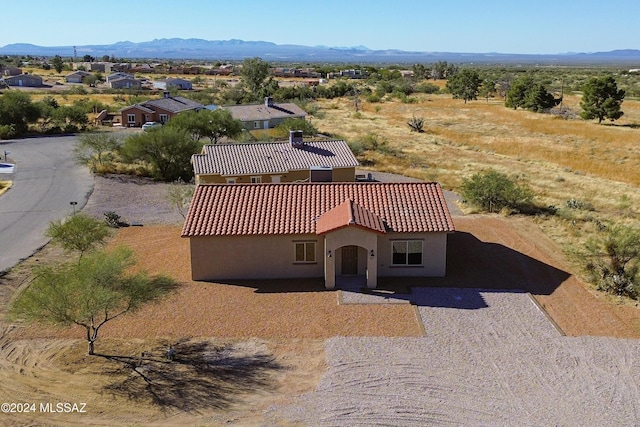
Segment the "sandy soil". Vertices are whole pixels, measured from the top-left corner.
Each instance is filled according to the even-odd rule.
[[[179,218],[161,198],[167,188],[151,182],[132,184],[112,178],[98,178],[87,211],[101,218],[103,210],[116,210],[125,219],[146,225],[121,229],[111,244],[127,244],[136,250],[141,268],[170,274],[182,283],[180,289],[162,302],[107,324],[95,350],[104,356],[87,357],[81,331],[72,328],[61,330],[0,322],[0,402],[87,402],[86,413],[16,413],[3,416],[3,424],[98,425],[126,424],[145,425],[307,425],[371,425],[385,422],[384,414],[372,410],[374,401],[355,397],[392,395],[398,400],[420,392],[430,400],[395,407],[398,425],[473,424],[474,404],[479,394],[468,391],[490,389],[476,424],[519,425],[534,408],[528,404],[525,390],[530,383],[542,389],[536,396],[548,407],[537,420],[563,425],[603,419],[592,414],[568,418],[577,402],[615,402],[628,420],[640,420],[638,384],[637,341],[606,338],[569,338],[565,335],[640,338],[640,309],[597,294],[571,274],[560,250],[529,220],[483,216],[455,217],[458,234],[450,235],[448,277],[403,283],[383,282],[385,296],[403,297],[407,285],[471,289],[488,307],[438,307],[423,304],[353,304],[339,291],[324,291],[321,281],[276,281],[221,284],[189,281],[188,242],[179,237]],[[62,257],[60,251],[49,246],[0,279],[0,298],[5,306],[14,291],[28,281],[28,265]],[[321,396],[344,396],[343,402],[325,418],[319,415]],[[521,290],[530,292],[560,328],[561,334],[535,305],[523,310]],[[179,360],[169,364],[163,356],[168,344],[176,345]],[[430,373],[410,360],[432,360],[439,373]],[[469,379],[465,393],[454,387],[439,394],[429,392]],[[548,384],[567,384],[553,389],[552,398],[541,399]],[[404,369],[417,374],[412,381],[392,373]],[[508,378],[499,370],[501,365],[514,367]],[[472,289],[507,289],[485,295]],[[633,402],[620,403],[613,395],[628,396]],[[443,374],[460,368],[457,378]],[[563,393],[575,395],[569,399],[558,400]],[[482,314],[482,323],[468,315]],[[428,408],[439,401],[437,413]],[[459,365],[444,364],[447,357]],[[519,321],[520,312],[531,314]],[[491,326],[467,328],[471,324]]]

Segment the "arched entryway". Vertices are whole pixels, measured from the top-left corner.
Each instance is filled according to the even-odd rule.
[[[356,245],[346,245],[336,249],[336,260],[335,283],[337,288],[346,288],[363,287],[367,286],[368,267],[367,253],[367,249]]]

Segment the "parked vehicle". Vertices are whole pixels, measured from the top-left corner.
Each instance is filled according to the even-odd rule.
[[[162,124],[158,122],[147,122],[142,125],[142,130],[147,131],[148,131],[154,128],[162,126]]]

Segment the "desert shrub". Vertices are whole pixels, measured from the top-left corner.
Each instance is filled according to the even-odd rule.
[[[484,172],[475,174],[470,179],[463,179],[461,190],[461,194],[466,202],[484,210],[490,212],[497,212],[504,209],[508,209],[520,212],[528,210],[533,206],[534,193],[526,184],[518,184],[506,175],[493,170]]]
[[[597,285],[598,289],[612,294],[625,296],[635,299],[640,299],[640,263],[640,229],[635,228],[624,225],[617,225],[609,228],[604,237],[590,239],[585,246],[587,250],[584,258],[591,281]]]
[[[439,93],[440,91],[439,87],[433,84],[428,82],[424,82],[424,83],[417,84],[414,89],[416,93],[435,94]]]
[[[420,133],[424,132],[424,118],[420,117],[417,117],[413,116],[409,121],[408,123],[407,123],[411,130]]]
[[[376,93],[373,93],[369,95],[366,97],[367,102],[373,103],[377,103],[381,101],[381,96]]]
[[[3,139],[10,139],[16,136],[15,128],[11,125],[0,125],[0,140]]]

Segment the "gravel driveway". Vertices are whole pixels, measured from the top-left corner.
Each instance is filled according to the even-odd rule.
[[[328,369],[315,392],[305,395],[290,405],[270,409],[275,420],[283,417],[312,426],[423,426],[427,425],[528,426],[554,425],[559,426],[636,426],[640,421],[640,341],[587,337],[569,338],[561,335],[538,308],[527,293],[508,291],[440,288],[414,288],[413,302],[417,305],[427,335],[423,338],[356,338],[338,337],[327,340],[325,346]]]

